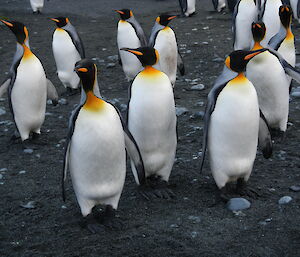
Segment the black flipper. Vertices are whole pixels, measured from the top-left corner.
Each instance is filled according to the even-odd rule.
[[[58,94],[56,89],[52,82],[48,79],[47,80],[47,99],[53,100],[52,101],[53,105],[56,105],[58,102]]]
[[[279,48],[281,44],[284,40],[286,36],[286,32],[285,28],[281,25],[281,27],[278,33],[273,36],[269,41],[268,46],[277,51]]]
[[[64,160],[63,166],[62,183],[62,197],[64,202],[66,198],[65,195],[65,188],[64,183],[66,179],[69,166],[69,157],[70,145],[71,141],[74,131],[75,127],[75,123],[79,113],[84,103],[78,106],[73,110],[69,120],[68,132],[65,145]]]
[[[81,57],[81,59],[84,59],[85,57],[85,52],[84,47],[82,41],[77,32],[75,28],[71,23],[66,23],[68,24],[61,28],[63,29],[69,34],[71,38],[73,43],[75,46]]]
[[[261,110],[260,111],[259,130],[259,147],[262,151],[264,158],[268,159],[269,158],[272,156],[273,147],[272,143],[271,136],[269,128],[267,121],[264,116]]]
[[[0,97],[2,97],[5,93],[6,92],[7,92],[9,86],[11,81],[11,78],[10,77],[6,79],[5,80],[1,85],[0,88]]]
[[[142,157],[138,146],[134,138],[128,128],[122,117],[120,112],[117,107],[112,104],[111,104],[116,110],[120,118],[124,132],[125,144],[126,149],[129,155],[131,160],[134,162],[137,173],[138,174],[134,174],[134,177],[137,178],[140,185],[144,185],[146,181],[144,165]]]
[[[148,42],[147,43],[147,39],[143,30],[141,26],[137,20],[136,20],[134,16],[133,16],[126,20],[126,21],[130,23],[135,30],[136,33],[141,43],[141,47],[147,46]]]
[[[219,94],[230,80],[237,76],[237,73],[230,70],[224,65],[224,67],[223,71],[214,84],[213,88],[211,90],[208,95],[207,105],[206,105],[204,117],[203,139],[202,148],[202,153],[200,171],[201,173],[203,166],[207,147],[208,134],[210,119],[211,115],[214,110],[217,99],[217,98]]]
[[[241,0],[239,0],[234,9],[232,17],[232,24],[233,40],[233,46],[234,46],[236,38],[236,17],[238,13],[238,8]]]
[[[185,74],[185,67],[182,56],[181,55],[178,49],[177,62],[177,67],[179,71],[181,76],[184,76]]]

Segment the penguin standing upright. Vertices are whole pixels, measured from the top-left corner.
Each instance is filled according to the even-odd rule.
[[[182,15],[186,17],[189,17],[195,14],[196,9],[195,8],[195,4],[196,0],[179,0],[179,3]]]
[[[176,131],[176,117],[173,91],[170,80],[167,75],[153,67],[159,59],[158,51],[151,47],[133,49],[122,49],[135,55],[140,61],[145,69],[139,73],[134,80],[129,91],[130,97],[128,104],[128,127],[139,147],[144,162],[147,181],[154,189],[154,194],[159,197],[166,198],[172,196],[166,187],[174,162],[177,142]],[[134,165],[130,165],[134,173],[136,173]],[[151,195],[151,191],[148,193]]]
[[[17,47],[9,75],[9,83],[4,83],[8,89],[9,105],[16,127],[20,134],[22,141],[29,139],[31,133],[35,136],[40,133],[41,127],[44,121],[45,116],[47,93],[47,81],[44,69],[40,61],[32,52],[29,47],[29,37],[27,28],[22,23],[15,21],[8,21],[0,20],[15,34],[17,41]]]
[[[168,25],[171,20],[177,17],[176,15],[162,14],[156,18],[156,21],[152,29],[149,41],[149,46],[154,48],[158,51],[159,55],[159,60],[157,64],[153,66],[155,68],[165,73],[169,78],[171,82],[173,87],[174,87],[176,79],[177,68],[178,52],[176,37],[174,32]]]
[[[300,4],[299,0],[289,0],[291,8],[292,8],[293,14],[294,19],[296,19],[299,23],[300,21]]]
[[[266,28],[266,34],[264,39],[262,40],[261,45],[265,47],[266,46],[267,46],[270,39],[279,31],[281,22],[280,20],[279,13],[279,9],[282,4],[282,0],[264,0],[263,5],[261,11],[260,17],[264,23]]]
[[[136,178],[142,185],[145,181],[145,175],[140,152],[135,141],[122,120],[118,111],[114,106],[95,96],[93,92],[96,85],[97,68],[93,62],[84,58],[76,64],[75,69],[81,79],[84,92],[86,96],[85,100],[74,110],[70,118],[69,129],[66,143],[63,174],[63,198],[65,201],[64,187],[64,183],[68,169],[70,170],[73,186],[84,220],[83,225],[93,233],[101,231],[101,225],[112,227],[116,225],[114,218],[124,184],[126,169],[126,161],[125,146],[136,165]],[[106,205],[105,213],[100,213],[97,209],[97,205]]]
[[[271,38],[269,42],[269,46],[273,49],[279,52],[282,56],[288,63],[294,67],[295,67],[296,59],[295,47],[294,36],[291,29],[292,13],[290,6],[286,5],[282,5],[279,10],[279,14],[281,22],[281,26],[279,32]]]
[[[269,50],[255,57],[248,63],[246,71],[247,77],[253,84],[257,91],[260,107],[272,129],[277,130],[282,134],[286,131],[289,111],[289,88],[290,82],[287,77],[286,74],[294,76],[294,73],[289,73],[289,70],[293,70],[293,67],[290,65],[274,51]],[[258,50],[263,48],[260,43],[264,37],[266,31],[266,27],[262,21],[257,23],[253,23],[252,28],[253,37],[255,42],[254,46],[252,50]]]
[[[30,0],[30,2],[34,15],[35,13],[39,14],[41,13],[44,5],[44,0]]]
[[[141,64],[137,58],[131,54],[124,51],[120,51],[121,48],[136,48],[148,45],[147,44],[147,40],[143,30],[138,22],[135,18],[132,11],[128,9],[124,9],[120,10],[116,10],[120,15],[120,19],[118,23],[117,36],[117,42],[120,60],[119,60],[128,81],[132,81],[135,77],[143,68]]]
[[[230,76],[223,74],[219,77],[209,94],[204,119],[205,124],[204,128],[201,169],[202,169],[205,157],[206,147],[209,151],[210,163],[212,174],[217,185],[221,192],[221,196],[224,200],[228,200],[227,183],[237,181],[237,193],[251,196],[250,191],[245,191],[246,184],[251,174],[257,150],[258,140],[258,136],[265,158],[270,157],[272,152],[272,144],[267,125],[259,108],[256,91],[252,83],[243,75],[247,64],[251,58],[264,52],[267,49],[261,49],[256,51],[246,51],[240,50],[232,52],[226,59],[225,63],[227,68],[235,72]]]
[[[249,50],[251,49],[253,44],[251,26],[253,22],[257,19],[258,12],[257,9],[258,9],[256,5],[255,0],[239,0],[235,7],[233,15],[233,23],[232,27],[234,38],[233,43],[234,41],[234,50]]]
[[[68,18],[64,17],[58,17],[56,18],[51,18],[51,20],[55,22],[57,26],[56,30],[54,31],[52,45],[53,53],[55,60],[57,68],[57,73],[60,80],[63,84],[66,89],[68,94],[73,94],[77,92],[79,87],[80,81],[79,77],[74,70],[75,63],[81,59],[85,58],[85,53],[83,44],[74,26],[70,22]]]

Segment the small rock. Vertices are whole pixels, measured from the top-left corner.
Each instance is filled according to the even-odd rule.
[[[289,188],[289,189],[294,192],[299,192],[300,190],[300,185],[294,185]]]
[[[33,153],[33,149],[27,148],[22,151],[27,154],[32,154]]]
[[[188,109],[184,107],[176,107],[176,116],[180,116],[188,112]]]
[[[191,236],[192,238],[196,238],[198,236],[198,232],[194,231],[192,233],[191,231]]]
[[[45,116],[52,116],[53,114],[49,112],[47,112],[46,111]]]
[[[198,111],[200,112],[197,112],[191,115],[190,118],[191,119],[203,118],[204,116],[204,112],[202,111]]]
[[[39,154],[34,155],[38,158],[40,158],[42,156]]]
[[[58,103],[61,105],[67,105],[68,103],[68,101],[64,98],[60,98],[62,99],[59,99]]]
[[[36,208],[36,204],[35,201],[29,201],[29,202],[25,204],[21,204],[20,206],[27,209],[32,209]]]
[[[116,66],[116,64],[114,63],[108,63],[106,66],[106,68],[112,68]]]
[[[292,197],[288,196],[284,196],[280,198],[278,202],[278,204],[283,205],[283,204],[287,204],[292,201]]]
[[[191,90],[197,91],[200,91],[204,89],[206,87],[202,84],[198,84],[193,86],[192,85]]]
[[[300,92],[298,91],[294,91],[296,92],[292,92],[291,95],[292,96],[296,98],[300,98]]]
[[[66,209],[68,208],[64,205],[62,205],[61,207],[62,209]]]
[[[1,173],[0,176],[0,180],[3,179],[3,175]]]
[[[170,228],[179,228],[179,225],[177,224],[172,224],[171,223]]]
[[[194,223],[197,223],[201,222],[201,218],[198,216],[191,215],[187,218],[190,220]]]
[[[50,99],[47,100],[47,105],[52,105],[52,100]]]
[[[6,168],[2,168],[1,167],[0,172],[7,172],[9,170]]]
[[[6,111],[4,107],[2,108],[0,108],[0,116],[6,114]]]
[[[25,170],[21,170],[20,172],[19,170],[19,174],[25,174],[27,172]]]
[[[236,211],[250,208],[251,204],[249,201],[243,198],[231,198],[227,203],[226,207],[227,207],[228,210],[232,211]]]
[[[211,61],[216,62],[220,63],[218,62],[224,62],[224,59],[219,57],[217,57],[215,58]]]
[[[112,62],[114,62],[118,61],[118,57],[119,59],[118,55],[114,55],[112,56],[108,56],[107,59]]]

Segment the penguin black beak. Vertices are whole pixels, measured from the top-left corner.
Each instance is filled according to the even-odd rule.
[[[255,56],[267,50],[266,48],[261,48],[263,49],[258,49],[260,50],[253,51],[249,54],[244,57],[244,61],[245,59],[246,61],[251,59]]]
[[[120,14],[124,15],[124,12],[119,10],[114,10],[114,11],[119,13]]]
[[[59,23],[59,20],[54,18],[48,18],[51,20],[57,23]]]
[[[134,49],[126,48],[122,48],[119,50],[121,50],[125,51],[130,52],[136,55],[143,55],[143,53]]]

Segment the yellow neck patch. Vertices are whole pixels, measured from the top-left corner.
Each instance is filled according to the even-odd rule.
[[[25,59],[26,59],[30,58],[34,56],[30,49],[24,44],[22,45],[24,50],[23,57]]]
[[[254,47],[253,45],[252,51],[262,49],[263,48],[260,43],[261,42],[255,42]]]
[[[88,91],[90,92],[87,92],[87,98],[85,103],[83,107],[86,111],[87,110],[95,112],[99,111],[103,109],[105,105],[105,101],[95,96],[93,92],[92,91]]]
[[[144,70],[141,73],[143,76],[152,77],[160,75],[161,72],[160,71],[156,69],[151,66],[146,66]]]
[[[291,28],[288,28],[286,34],[286,40],[294,40],[294,36],[291,30],[289,29]]]
[[[237,76],[233,79],[230,81],[230,85],[235,85],[240,84],[238,85],[243,84],[249,80],[245,77],[244,73],[239,73],[238,76]]]

